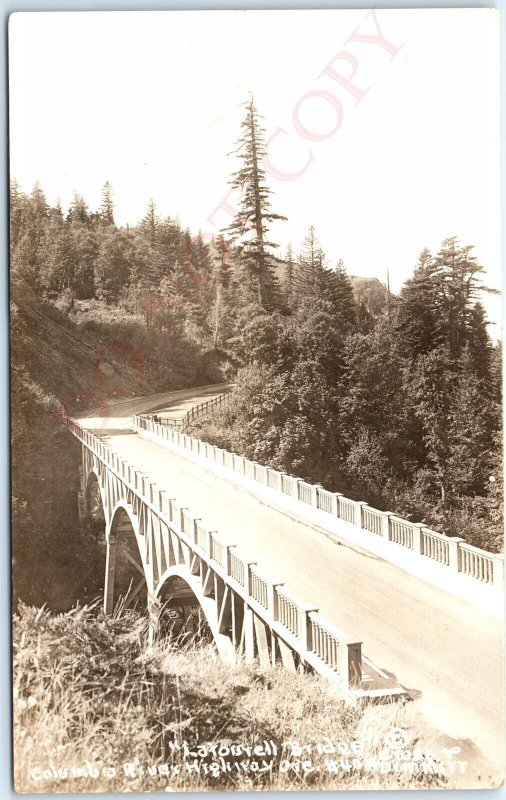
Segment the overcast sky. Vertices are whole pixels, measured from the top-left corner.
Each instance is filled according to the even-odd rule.
[[[52,204],[59,196],[66,207],[76,189],[95,210],[105,180],[113,185],[117,222],[135,224],[143,215],[149,198],[154,198],[162,215],[178,216],[183,225],[211,235],[230,222],[229,210],[214,212],[229,191],[227,182],[236,164],[230,155],[239,134],[243,103],[252,91],[270,139],[268,172],[274,210],[289,218],[273,227],[272,234],[283,255],[289,241],[297,251],[308,225],[314,224],[331,265],[342,257],[350,274],[385,278],[387,266],[394,292],[409,276],[423,246],[436,250],[443,238],[454,235],[476,247],[475,253],[487,269],[489,286],[500,286],[499,131],[499,94],[498,13],[490,9],[424,10],[387,11],[260,11],[19,13],[10,18],[10,102],[11,174],[27,192],[38,179]],[[490,317],[499,321],[499,300],[486,301]]]

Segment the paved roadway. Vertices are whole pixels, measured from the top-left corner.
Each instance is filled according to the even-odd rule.
[[[503,625],[501,620],[483,614],[471,605],[381,559],[338,544],[333,536],[291,519],[281,511],[272,508],[234,483],[137,435],[130,429],[131,421],[123,417],[144,410],[130,407],[134,403],[147,405],[145,400],[114,407],[114,420],[86,420],[119,453],[202,519],[207,528],[219,530],[229,543],[237,544],[243,554],[263,567],[270,577],[284,581],[288,589],[302,600],[313,603],[329,621],[363,644],[364,653],[380,668],[395,675],[399,682],[417,697],[415,704],[429,724],[460,743],[467,740],[480,748],[497,767],[504,759],[503,698]]]

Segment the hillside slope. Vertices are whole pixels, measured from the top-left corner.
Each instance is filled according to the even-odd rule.
[[[195,344],[182,336],[170,336],[163,332],[146,331],[142,325],[131,321],[77,325],[51,304],[36,298],[21,285],[13,284],[11,302],[11,375],[13,562],[15,599],[60,610],[71,606],[75,600],[95,596],[100,591],[103,567],[99,544],[79,525],[77,517],[78,445],[62,425],[62,415],[82,412],[113,400],[210,383],[219,372],[215,365],[207,366],[208,361]]]

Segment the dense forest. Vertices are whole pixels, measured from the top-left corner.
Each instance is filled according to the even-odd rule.
[[[230,181],[240,196],[240,212],[229,227],[210,241],[184,228],[176,216],[161,218],[153,200],[135,227],[116,225],[113,188],[105,182],[100,209],[92,211],[77,192],[68,210],[49,205],[40,184],[27,196],[14,181],[10,197],[12,286],[17,305],[36,299],[73,325],[77,335],[100,335],[123,347],[126,361],[138,360],[148,371],[156,353],[157,373],[149,385],[165,389],[232,376],[237,384],[226,410],[200,427],[202,436],[258,460],[386,510],[390,510],[493,551],[502,545],[501,350],[488,336],[485,311],[481,303],[484,271],[469,246],[453,236],[442,242],[438,252],[414,254],[412,275],[397,296],[382,286],[376,295],[362,290],[364,282],[350,278],[342,261],[329,264],[312,224],[281,259],[268,231],[285,218],[274,212],[262,162],[264,131],[252,100],[247,105],[238,147],[240,165]],[[162,370],[169,363],[173,382]],[[206,368],[191,370],[205,358]]]

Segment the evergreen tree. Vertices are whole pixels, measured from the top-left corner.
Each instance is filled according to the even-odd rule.
[[[52,215],[46,226],[44,238],[40,250],[41,265],[39,281],[44,292],[60,294],[62,292],[73,288],[76,259],[76,253],[73,232],[70,226],[63,221],[58,215]]]
[[[292,245],[288,244],[285,260],[285,264],[283,280],[283,293],[285,302],[288,308],[292,308],[294,297],[295,285],[296,265],[292,247]]]
[[[155,248],[158,243],[158,238],[160,221],[157,211],[156,204],[153,199],[150,199],[144,216],[138,226],[138,232],[152,248]]]
[[[73,197],[67,217],[67,222],[82,224],[86,225],[91,223],[90,213],[87,205],[80,193],[74,192]]]
[[[439,504],[444,513],[447,509],[448,495],[451,485],[449,465],[452,444],[450,426],[450,419],[456,378],[455,365],[448,347],[442,346],[418,358],[409,387],[412,412],[420,422],[427,454],[427,463],[432,471],[439,490]]]
[[[108,180],[106,181],[103,187],[102,194],[102,200],[99,212],[99,218],[102,223],[108,225],[115,225],[114,216],[114,205],[112,197],[112,187]]]
[[[219,235],[212,243],[213,253],[213,278],[214,290],[213,313],[213,341],[215,349],[221,341],[223,322],[226,313],[225,300],[225,290],[230,286],[230,249],[223,235]]]
[[[126,232],[116,230],[111,224],[104,232],[99,240],[98,251],[95,262],[94,275],[96,297],[111,302],[117,300],[121,292],[129,281],[130,273],[134,259],[134,246],[131,238]]]
[[[227,230],[232,237],[240,254],[243,265],[250,276],[256,289],[258,302],[266,308],[272,308],[279,304],[279,289],[271,261],[270,250],[278,246],[267,238],[270,222],[287,219],[271,211],[270,195],[272,191],[267,187],[265,172],[262,166],[262,161],[265,151],[265,132],[259,121],[259,116],[252,97],[246,107],[247,112],[242,124],[243,133],[238,142],[238,149],[243,165],[232,177],[230,184],[241,192],[240,211]]]
[[[444,341],[444,332],[443,321],[440,314],[440,282],[439,271],[435,264],[429,250],[425,248],[421,253],[412,278],[407,280],[401,291],[396,317],[395,327],[403,353],[411,359],[416,359],[419,355],[427,353],[439,346]]]
[[[349,277],[346,271],[343,261],[339,260],[335,270],[331,271],[328,280],[328,285],[329,299],[332,304],[333,312],[336,317],[337,323],[343,335],[347,335],[356,327],[357,321],[357,310],[353,292],[353,288]]]
[[[491,449],[495,432],[493,419],[483,393],[483,385],[470,364],[471,354],[466,347],[463,358],[463,368],[455,383],[448,421],[449,453],[446,468],[448,489],[453,497],[457,495],[480,495],[486,491],[488,478],[491,470]]]
[[[443,241],[440,249],[434,259],[434,267],[437,271],[439,280],[438,284],[441,301],[440,308],[440,314],[446,334],[446,340],[453,359],[458,359],[462,353],[467,341],[467,334],[471,310],[480,282],[478,276],[485,271],[482,266],[478,264],[477,258],[471,255],[472,245],[461,246],[456,236]]]
[[[492,364],[492,344],[487,331],[487,322],[483,306],[479,303],[475,303],[470,311],[468,325],[468,338],[469,357],[472,370],[476,376],[484,382],[484,385],[490,387]]]

